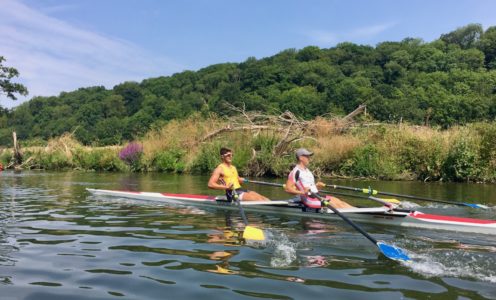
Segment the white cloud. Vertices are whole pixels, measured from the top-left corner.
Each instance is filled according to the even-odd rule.
[[[330,44],[334,44],[339,40],[338,35],[333,32],[326,31],[320,30],[315,30],[307,32],[307,35],[311,40],[316,42],[320,44],[325,44],[329,45]]]
[[[2,0],[0,15],[0,55],[7,59],[5,65],[15,67],[21,74],[19,81],[26,85],[30,93],[29,97],[57,95],[60,91],[68,91],[87,86],[103,85],[109,88],[123,81],[134,80],[138,81],[152,76],[167,75],[185,68],[179,64],[174,62],[166,57],[161,57],[148,52],[144,49],[127,41],[105,36],[101,34],[84,30],[35,10],[19,1],[13,0]],[[9,107],[21,103],[7,100],[4,96],[0,96],[0,105]]]
[[[374,37],[391,28],[395,26],[397,24],[390,22],[392,23],[387,23],[358,28],[353,30],[349,33],[350,38],[356,39],[357,38],[369,38]]]
[[[343,31],[338,32],[329,30],[313,30],[307,31],[303,33],[311,42],[317,43],[317,45],[327,47],[334,45],[340,42],[349,41],[358,41],[362,42],[371,39],[396,25],[396,23],[391,22],[389,23],[380,24],[357,28],[351,30]]]

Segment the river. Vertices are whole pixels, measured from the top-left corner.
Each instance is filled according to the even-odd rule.
[[[343,299],[496,299],[496,236],[367,225],[362,227],[377,238],[405,249],[414,261],[401,264],[382,257],[374,246],[343,222],[320,221],[304,218],[248,214],[250,221],[266,229],[271,239],[262,245],[244,244],[237,238],[242,222],[238,213],[119,199],[106,199],[89,195],[84,188],[156,191],[178,193],[216,193],[206,188],[207,177],[186,175],[27,171],[20,173],[4,170],[0,175],[0,299],[197,299],[201,297],[216,299],[318,299],[322,298]],[[379,190],[445,199],[460,199],[489,205],[492,209],[484,210],[421,203],[419,210],[480,218],[496,219],[496,185],[440,183],[363,181],[339,181],[333,183],[361,187],[372,187]],[[274,199],[288,198],[286,194],[277,187],[246,186]],[[368,203],[348,198],[354,204]],[[408,201],[405,206],[416,206]]]

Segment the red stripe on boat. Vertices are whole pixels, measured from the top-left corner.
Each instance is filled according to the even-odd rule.
[[[191,194],[182,194],[164,193],[160,193],[164,196],[172,197],[185,198],[192,198],[200,200],[215,200],[216,197],[214,196],[205,195]]]
[[[488,220],[480,219],[466,218],[449,216],[439,215],[427,214],[419,212],[415,212],[408,214],[412,217],[419,219],[423,219],[434,220],[443,221],[458,222],[463,223],[484,224],[496,224],[496,220]]]

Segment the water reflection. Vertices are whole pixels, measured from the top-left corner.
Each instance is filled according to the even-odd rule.
[[[475,299],[496,298],[495,269],[496,255],[494,238],[411,229],[385,228],[381,226],[365,226],[367,231],[382,239],[392,241],[416,254],[416,265],[401,265],[384,259],[359,235],[342,223],[317,220],[249,214],[250,221],[267,231],[270,241],[264,245],[251,245],[242,239],[243,222],[237,213],[181,206],[167,206],[130,200],[89,197],[84,188],[128,189],[169,192],[212,193],[206,189],[204,177],[154,174],[59,173],[29,172],[17,174],[7,172],[0,175],[0,287],[2,296],[17,298],[50,299],[59,298],[103,299],[125,297],[134,299],[181,298],[196,298],[207,293],[212,297],[229,299],[258,298],[300,299],[332,295],[338,298],[374,299],[425,298],[449,299],[459,297]],[[453,194],[452,185],[411,183],[381,183],[342,182],[342,185],[368,186],[397,192],[422,194],[414,189],[426,188],[425,196],[441,195],[445,198]],[[457,196],[484,197],[478,188],[491,189],[485,185],[461,185],[456,187]],[[284,192],[275,188],[249,187],[257,189],[273,198],[284,198]],[[457,208],[449,208],[459,214],[486,214]],[[489,198],[478,198],[484,203],[493,201]]]

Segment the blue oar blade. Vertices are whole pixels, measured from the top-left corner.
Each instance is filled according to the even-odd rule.
[[[473,208],[477,208],[488,209],[489,207],[485,205],[478,204],[466,203],[462,203],[463,205]]]
[[[406,253],[401,249],[397,247],[390,245],[387,244],[383,242],[378,242],[377,245],[378,247],[385,256],[389,258],[394,260],[409,261],[410,259]]]

